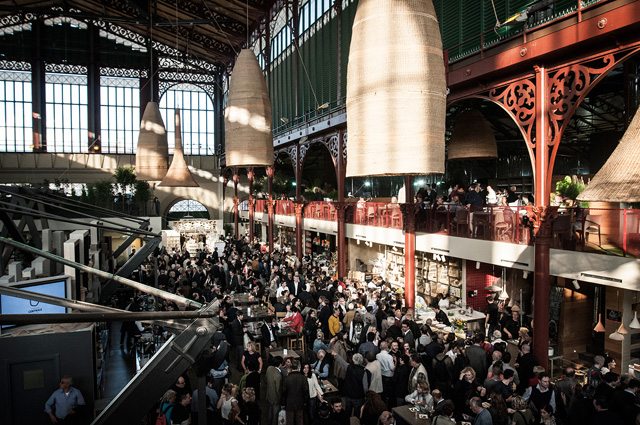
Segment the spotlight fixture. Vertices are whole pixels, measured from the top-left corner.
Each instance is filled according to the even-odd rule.
[[[285,123],[285,125],[289,123],[289,119],[285,117],[281,117],[280,120],[284,125]]]
[[[528,271],[524,270],[526,271],[523,271],[523,278],[526,279],[528,278]]]
[[[480,263],[478,260],[476,263],[476,269],[480,269]]]
[[[574,279],[572,282],[573,286],[576,289],[574,290],[578,290],[580,289],[580,285],[578,281]]]

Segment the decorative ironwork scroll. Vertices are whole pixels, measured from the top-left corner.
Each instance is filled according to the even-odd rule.
[[[551,133],[549,144],[551,146],[559,143],[561,136],[561,130],[566,120],[570,119],[576,104],[581,98],[584,93],[588,91],[594,81],[600,75],[615,65],[615,59],[613,54],[609,54],[586,63],[570,65],[549,73],[549,118]]]
[[[529,79],[523,79],[498,88],[491,89],[488,98],[502,105],[520,127],[524,133],[525,139],[530,148],[534,148],[535,144],[532,138],[532,132],[535,127],[536,111],[535,82]]]

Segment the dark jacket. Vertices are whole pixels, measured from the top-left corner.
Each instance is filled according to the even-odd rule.
[[[395,390],[395,398],[404,398],[408,393],[408,388],[409,380],[411,369],[410,365],[406,364],[402,365],[398,364],[395,369],[393,379],[393,383]]]
[[[284,378],[283,391],[283,405],[285,406],[285,410],[290,411],[295,411],[303,409],[309,399],[309,385],[306,377],[300,372],[292,372]]]
[[[363,379],[365,372],[364,366],[351,364],[347,367],[343,389],[343,393],[350,398],[355,399],[364,399]]]
[[[478,379],[482,381],[487,377],[488,371],[489,359],[487,353],[484,349],[477,345],[473,345],[466,348],[465,353],[466,357],[468,358],[469,364],[474,370]]]
[[[262,339],[261,341],[262,347],[269,347],[269,346],[271,342],[271,337],[269,332],[269,328],[270,326],[266,323],[264,323],[261,327],[261,331]],[[277,339],[276,332],[278,327],[272,326],[271,327],[274,339],[275,340]]]
[[[242,323],[236,318],[231,324],[231,342],[233,346],[242,346],[244,343],[244,329]]]

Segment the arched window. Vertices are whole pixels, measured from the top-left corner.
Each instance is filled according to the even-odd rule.
[[[189,199],[180,201],[173,205],[169,211],[167,219],[170,221],[174,221],[179,220],[183,218],[199,218],[210,219],[209,214],[207,208],[202,204],[194,200]]]
[[[205,91],[195,85],[182,83],[173,86],[165,92],[160,101],[160,109],[167,131],[169,154],[173,153],[175,142],[175,129],[174,108],[181,108],[182,141],[184,153],[188,155],[215,155],[214,136],[214,108],[213,101]]]

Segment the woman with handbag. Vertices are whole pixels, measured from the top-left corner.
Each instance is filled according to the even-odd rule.
[[[238,387],[230,383],[226,383],[222,390],[222,394],[217,404],[217,408],[220,410],[224,425],[229,425],[235,422],[237,415],[241,412],[236,398]]]

